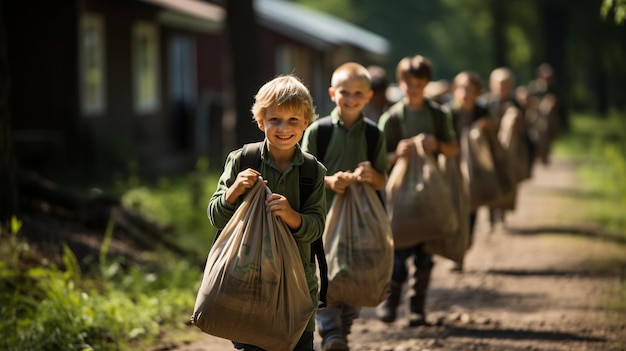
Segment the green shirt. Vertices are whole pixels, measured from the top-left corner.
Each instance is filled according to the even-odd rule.
[[[350,129],[346,128],[338,113],[338,109],[336,108],[330,113],[333,128],[323,161],[328,170],[327,174],[332,175],[339,171],[354,171],[357,167],[359,163],[368,160],[367,152],[368,148],[365,131],[366,125],[363,115],[358,119]],[[369,145],[369,147],[374,149],[375,160],[370,160],[374,169],[385,175],[388,163],[386,155],[384,138],[381,134],[376,145]],[[317,139],[319,124],[316,120],[306,129],[302,143],[302,149],[314,155],[318,156],[318,150]],[[332,190],[327,189],[326,198],[326,209],[329,210],[335,194]]]
[[[425,98],[425,103],[422,109],[415,111],[409,111],[402,101],[395,104],[386,112],[380,118],[378,125],[385,135],[387,152],[394,152],[400,140],[410,138],[421,133],[430,134],[434,136],[438,141],[451,143],[456,142],[456,137],[452,120],[450,114],[446,113],[439,105]]]
[[[305,161],[300,148],[297,144],[295,154],[291,163],[284,172],[280,171],[275,161],[268,152],[265,141],[263,145],[259,170],[264,180],[268,181],[268,186],[273,193],[281,194],[287,198],[291,207],[302,215],[302,224],[300,228],[292,233],[297,245],[307,277],[307,281],[314,306],[317,307],[318,301],[318,282],[315,273],[314,263],[311,263],[311,243],[320,237],[323,233],[326,215],[325,204],[324,178],[326,174],[326,168],[318,161],[317,168],[317,177],[314,181],[313,190],[302,209],[300,206],[299,166]],[[225,197],[226,191],[234,182],[240,170],[240,157],[242,149],[230,152],[226,160],[223,172],[218,182],[217,188],[211,198],[208,206],[207,213],[212,225],[219,229],[223,229],[243,200],[246,194],[239,197],[235,205],[227,203]],[[306,331],[315,331],[315,320],[313,316],[309,321]]]

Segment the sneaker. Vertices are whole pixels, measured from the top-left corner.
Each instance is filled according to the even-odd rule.
[[[422,326],[428,325],[424,314],[416,313],[410,313],[409,320],[409,327],[413,327]]]
[[[322,350],[325,351],[349,351],[349,348],[347,343],[346,340],[338,336],[335,336],[323,342]]]
[[[393,323],[396,319],[396,309],[392,307],[387,304],[383,304],[376,307],[376,314],[379,319],[380,320],[386,323]]]

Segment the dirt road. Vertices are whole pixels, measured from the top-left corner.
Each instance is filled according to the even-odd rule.
[[[592,235],[593,228],[583,222],[582,207],[585,196],[578,190],[573,168],[570,164],[558,160],[547,168],[537,165],[533,178],[520,186],[517,211],[508,215],[505,227],[490,232],[485,210],[479,211],[475,242],[467,256],[465,272],[461,273],[450,272],[451,262],[437,257],[427,304],[429,326],[408,328],[403,304],[399,320],[389,326],[374,318],[374,308],[365,308],[356,322],[349,340],[352,351],[482,350],[491,351],[542,350],[588,350],[593,351],[626,350],[626,313],[607,313],[604,304],[615,296],[614,289],[621,279],[626,279],[626,247],[600,240]],[[202,334],[199,341],[167,349],[177,351],[220,351],[233,349],[229,341]],[[316,350],[320,350],[320,339],[316,334]]]

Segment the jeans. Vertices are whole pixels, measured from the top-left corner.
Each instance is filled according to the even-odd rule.
[[[434,264],[432,258],[432,256],[424,251],[424,244],[418,244],[418,245],[408,248],[394,250],[394,258],[392,276],[392,281],[402,284],[407,281],[408,275],[408,269],[406,263],[407,259],[412,256],[415,267],[417,271],[424,270],[431,270]]]
[[[342,304],[334,306],[328,306],[317,310],[316,319],[319,334],[324,339],[332,337],[337,337],[345,338],[347,334],[349,334],[354,320],[359,317],[361,307],[359,307]]]
[[[309,331],[304,331],[298,342],[292,351],[314,351],[314,344],[313,340],[314,336],[314,333]],[[255,346],[251,345],[238,343],[233,341],[233,346],[234,344],[235,349],[245,351],[265,351],[265,350]]]

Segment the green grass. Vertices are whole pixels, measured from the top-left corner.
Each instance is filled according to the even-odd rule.
[[[616,112],[606,119],[601,119],[591,115],[573,115],[571,121],[571,131],[557,140],[554,151],[557,156],[574,161],[578,166],[578,175],[583,190],[594,195],[594,200],[588,201],[589,220],[602,225],[609,236],[619,241],[626,241],[626,185],[626,119]]]
[[[149,270],[137,265],[123,267],[116,259],[102,260],[100,273],[83,274],[71,250],[65,246],[63,257],[63,268],[45,263],[34,264],[30,249],[15,230],[18,226],[12,226],[12,229],[0,228],[0,346],[4,350],[36,351],[59,350],[127,350],[146,349],[161,336],[163,330],[181,330],[184,326],[183,321],[190,316],[202,272],[187,261],[174,259],[166,254],[161,257],[166,270]],[[103,251],[101,257],[107,256]]]
[[[592,115],[573,115],[571,121],[571,131],[559,139],[555,145],[555,154],[559,157],[569,159],[577,164],[578,174],[583,190],[595,196],[586,201],[586,212],[589,216],[588,220],[601,225],[606,239],[626,244],[626,118],[623,113],[614,112],[605,120]],[[605,307],[609,315],[617,315],[623,317],[626,313],[626,282],[623,278],[602,303]],[[623,259],[614,263],[618,271],[625,271]]]
[[[178,244],[199,256],[206,256],[217,231],[211,225],[207,217],[207,205],[217,183],[218,174],[206,174],[201,176],[190,176],[170,178],[162,178],[153,185],[140,185],[127,189],[122,196],[122,202],[125,206],[139,209],[147,216],[157,221],[171,226],[173,239]]]

